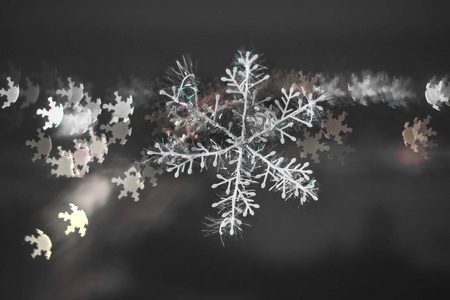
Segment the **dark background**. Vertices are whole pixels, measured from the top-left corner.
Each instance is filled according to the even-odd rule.
[[[440,78],[450,71],[448,35],[450,28],[450,19],[442,1],[269,1],[12,1],[1,5],[0,47],[2,71],[7,71],[9,61],[21,67],[23,76],[38,71],[42,60],[57,68],[60,76],[75,76],[93,84],[93,92],[101,98],[107,87],[115,86],[118,76],[137,75],[152,79],[160,75],[185,53],[198,60],[198,73],[206,82],[224,74],[238,48],[264,53],[266,67],[317,72],[359,72],[365,69],[413,78],[420,102],[394,109],[382,104],[346,106],[347,122],[353,131],[347,143],[357,150],[347,157],[346,166],[325,158],[312,168],[321,185],[319,201],[298,207],[296,200],[283,201],[278,193],[258,190],[257,200],[261,205],[245,230],[243,240],[227,239],[224,248],[218,236],[204,237],[204,217],[216,213],[210,206],[216,193],[210,187],[214,182],[214,170],[174,179],[170,174],[160,175],[157,187],[147,186],[136,204],[130,199],[117,200],[118,187],[108,191],[107,200],[89,216],[88,232],[83,239],[73,234],[66,237],[62,234],[66,224],[54,216],[67,208],[68,195],[81,186],[82,180],[56,178],[49,175],[49,168],[31,161],[32,151],[24,145],[36,130],[31,110],[24,113],[25,118],[20,128],[1,131],[0,162],[2,254],[1,273],[3,299],[378,299],[429,299],[446,298],[450,276],[450,206],[447,192],[450,176],[449,109],[433,110],[423,98],[426,82],[434,76]],[[122,174],[132,160],[139,158],[139,150],[152,143],[149,125],[143,121],[144,112],[136,111],[132,118],[133,134],[125,146],[112,145],[104,164],[94,167],[86,179],[108,185],[109,178]],[[415,166],[405,166],[396,155],[404,146],[401,134],[404,123],[432,115],[431,127],[438,133],[434,140],[440,147],[431,150],[429,160]],[[22,239],[38,227],[53,237],[53,257],[48,261],[28,256],[31,250]],[[300,158],[294,143],[283,148],[286,156]]]

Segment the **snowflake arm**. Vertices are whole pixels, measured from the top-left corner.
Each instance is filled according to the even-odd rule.
[[[226,178],[219,174],[216,175],[222,181],[212,185],[212,188],[216,188],[224,184],[228,185],[227,190],[225,192],[226,196],[221,198],[221,200],[212,204],[212,207],[219,208],[219,213],[221,213],[222,220],[219,226],[219,232],[222,236],[225,230],[229,228],[229,234],[232,235],[237,234],[236,229],[241,230],[242,222],[239,218],[241,214],[245,218],[249,212],[252,216],[254,213],[253,209],[261,207],[257,204],[253,203],[255,201],[250,198],[256,195],[254,191],[247,188],[250,184],[257,183],[249,178],[250,173],[244,170],[244,156],[243,151],[240,151],[238,158],[230,162],[230,164],[236,163],[236,169],[232,174],[231,178]]]
[[[299,163],[295,165],[296,159],[292,158],[290,162],[286,164],[283,157],[277,158],[273,158],[277,152],[273,151],[265,156],[254,150],[251,147],[247,146],[247,150],[256,158],[265,164],[265,172],[256,175],[255,178],[259,178],[264,177],[261,187],[265,188],[268,176],[275,184],[268,190],[277,190],[282,191],[282,198],[287,199],[293,196],[298,197],[301,193],[301,201],[302,205],[306,201],[308,196],[314,200],[318,200],[315,190],[315,178],[310,179],[309,175],[313,172],[306,169],[310,164],[307,162],[303,164]],[[308,180],[309,182],[305,184]]]
[[[211,157],[214,157],[213,166],[216,167],[222,156],[226,156],[232,149],[238,147],[234,144],[232,144],[228,147],[222,149],[212,141],[213,150],[209,150],[200,143],[197,143],[197,147],[194,146],[190,147],[176,138],[172,138],[166,143],[161,144],[156,142],[154,147],[158,150],[147,150],[147,154],[151,156],[154,162],[161,164],[166,164],[168,173],[176,169],[175,177],[179,177],[180,171],[184,172],[187,165],[189,164],[189,167],[187,171],[188,175],[192,173],[192,168],[195,160],[200,160],[200,169],[203,170],[206,165],[206,160]]]

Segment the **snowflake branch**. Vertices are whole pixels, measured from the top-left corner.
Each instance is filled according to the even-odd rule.
[[[281,157],[274,160],[268,159],[277,153],[273,151],[265,156],[254,150],[248,146],[245,148],[256,158],[262,161],[267,167],[265,173],[257,174],[255,178],[265,177],[260,187],[265,188],[268,175],[276,182],[273,185],[269,190],[275,189],[278,190],[282,190],[282,198],[285,199],[290,198],[293,194],[296,198],[300,193],[302,194],[301,203],[305,203],[307,195],[313,199],[318,200],[317,196],[314,190],[315,182],[314,178],[310,180],[309,173],[312,174],[311,170],[304,169],[309,166],[308,162],[291,167],[296,161],[295,157],[287,164],[283,166],[284,158]],[[311,181],[306,185],[303,184],[309,180]]]

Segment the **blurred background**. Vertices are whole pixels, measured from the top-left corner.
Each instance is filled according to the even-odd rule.
[[[20,68],[22,75],[39,72],[43,61],[57,69],[59,76],[80,78],[84,82],[91,82],[94,96],[102,97],[107,89],[116,85],[119,77],[138,76],[152,80],[163,77],[166,70],[186,53],[197,61],[197,73],[205,84],[225,75],[238,48],[263,54],[264,64],[269,70],[301,70],[309,74],[371,71],[412,78],[419,101],[394,109],[383,103],[337,107],[335,116],[345,110],[346,124],[354,130],[346,141],[356,151],[346,155],[345,164],[324,157],[311,167],[320,185],[319,201],[300,206],[296,200],[283,201],[280,194],[258,189],[256,198],[261,207],[249,220],[251,227],[245,228],[242,239],[226,239],[223,244],[217,235],[204,237],[205,217],[216,213],[211,207],[216,191],[210,188],[215,181],[215,170],[172,178],[173,174],[161,174],[156,187],[146,185],[138,203],[129,198],[118,200],[119,188],[109,182],[111,177],[123,174],[130,162],[140,158],[140,150],[153,144],[152,127],[144,119],[145,111],[137,109],[131,119],[134,131],[125,145],[112,145],[103,164],[94,166],[84,180],[50,176],[50,167],[31,162],[33,151],[24,143],[36,133],[35,110],[26,110],[19,126],[12,126],[14,119],[8,110],[1,111],[0,146],[0,218],[2,234],[2,299],[443,299],[449,293],[450,265],[450,202],[447,194],[450,168],[450,107],[436,111],[425,101],[425,84],[434,76],[441,79],[450,69],[448,34],[450,30],[450,20],[443,1],[274,1],[130,1],[12,1],[1,4],[1,72],[8,72],[11,63]],[[410,166],[402,159],[404,123],[429,116],[438,147],[431,149],[429,159]],[[85,237],[62,234],[68,224],[57,218],[57,212],[67,211],[67,203],[85,196],[87,200],[79,207],[86,210],[89,220]],[[50,260],[30,257],[31,247],[23,242],[24,236],[32,234],[37,227],[53,237],[53,253]],[[280,148],[284,156],[301,158],[294,142]]]

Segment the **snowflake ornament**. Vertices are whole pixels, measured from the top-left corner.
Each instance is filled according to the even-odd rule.
[[[133,114],[134,110],[134,106],[132,108],[133,100],[132,96],[130,96],[125,100],[127,101],[122,101],[122,97],[120,96],[119,95],[117,91],[114,94],[116,103],[115,105],[109,104],[105,104],[103,105],[103,109],[107,109],[107,110],[112,112],[112,118],[110,122],[110,124],[118,123],[120,118],[123,122],[128,122],[129,120],[129,116]]]
[[[339,134],[342,133],[352,132],[352,128],[348,128],[347,125],[343,125],[343,122],[346,116],[346,112],[344,112],[336,119],[334,119],[331,114],[328,116],[328,120],[325,125],[325,132],[324,136],[328,139],[331,139],[331,136],[333,136],[335,141],[339,144],[343,144],[342,140],[342,136]]]
[[[36,149],[37,151],[32,159],[33,162],[39,159],[44,158],[42,159],[47,159],[51,151],[52,147],[52,142],[50,136],[46,137],[40,128],[36,131],[38,132],[38,139],[36,140],[32,140],[26,141],[25,145]]]
[[[34,84],[29,77],[25,77],[26,85],[26,89],[20,89],[20,96],[22,96],[25,98],[25,102],[22,103],[21,108],[22,109],[28,107],[36,102],[39,96],[39,84]]]
[[[439,110],[440,110],[440,106],[444,103],[445,103],[450,106],[449,98],[450,100],[450,85],[446,85],[442,79],[438,84],[435,84],[431,82],[427,83],[426,87],[425,96],[427,101],[434,109]]]
[[[303,150],[300,154],[301,158],[307,158],[309,154],[314,163],[320,163],[318,151],[329,151],[330,147],[319,141],[323,138],[323,132],[319,131],[316,135],[312,136],[310,131],[305,131],[304,137],[303,141],[302,139],[297,140],[297,146],[303,148]]]
[[[81,209],[80,209],[75,205],[71,203],[70,202],[70,207],[72,211],[70,214],[67,212],[62,213],[61,211],[58,215],[58,218],[63,218],[65,222],[66,221],[69,221],[70,223],[65,232],[66,236],[70,233],[75,232],[75,229],[78,228],[78,232],[82,238],[83,237],[84,237],[86,233],[86,227],[84,226],[88,225],[88,219],[85,212]]]
[[[20,90],[19,86],[14,83],[15,82],[11,80],[11,77],[7,77],[8,84],[8,88],[6,89],[2,88],[0,91],[0,97],[6,96],[6,102],[2,105],[2,109],[8,107],[12,104],[16,102],[19,96]]]
[[[194,166],[199,164],[200,170],[206,169],[209,162],[219,170],[217,177],[220,181],[211,188],[224,188],[216,202],[211,205],[218,209],[220,217],[208,219],[213,223],[208,226],[211,232],[233,235],[242,232],[243,219],[248,215],[252,215],[259,206],[253,198],[256,194],[252,186],[256,185],[260,179],[263,188],[270,184],[269,190],[280,191],[283,199],[298,197],[302,204],[310,198],[317,200],[317,190],[315,177],[311,178],[312,171],[308,169],[309,163],[297,163],[295,158],[288,160],[267,149],[267,143],[279,140],[283,145],[286,137],[293,141],[297,140],[290,132],[304,126],[312,127],[318,103],[329,99],[327,94],[315,94],[295,92],[293,87],[287,92],[283,87],[281,99],[272,102],[270,98],[260,99],[257,93],[260,84],[268,79],[270,75],[264,75],[258,61],[258,55],[239,51],[232,70],[226,69],[227,76],[220,79],[228,85],[227,94],[231,94],[230,101],[220,102],[220,95],[216,95],[215,104],[198,103],[198,83],[189,64],[177,62],[178,69],[171,69],[173,85],[170,89],[159,92],[168,98],[166,108],[176,128],[185,127],[197,134],[198,138],[189,142],[171,138],[162,143],[155,143],[154,148],[147,151],[151,161],[162,166],[167,172],[175,172],[175,177],[184,172],[191,174]]]
[[[77,168],[76,169],[72,153],[69,151],[62,150],[62,146],[58,146],[57,148],[59,152],[59,158],[52,157],[54,158],[49,158],[45,161],[53,166],[56,166],[56,169],[51,169],[51,174],[55,175],[58,177],[62,176],[69,177],[79,177],[80,175]]]
[[[31,255],[32,258],[36,258],[36,256],[46,255],[45,256],[47,260],[49,260],[51,256],[52,252],[51,253],[52,244],[51,239],[42,231],[38,229],[36,229],[36,231],[37,237],[31,235],[29,236],[25,236],[24,241],[29,243],[32,245],[36,245],[36,247]]]
[[[131,193],[131,197],[136,201],[139,201],[139,195],[138,190],[144,190],[144,184],[142,176],[140,172],[139,173],[133,165],[130,169],[125,172],[125,179],[117,178],[112,178],[112,182],[123,187],[123,189],[119,195],[119,199],[127,197],[128,193]]]
[[[47,117],[48,121],[46,121],[45,126],[44,124],[43,130],[47,130],[49,128],[54,127],[58,127],[62,120],[64,116],[64,109],[62,104],[57,105],[55,101],[54,102],[52,97],[48,98],[50,108],[49,110],[45,109],[39,109],[37,110],[37,114],[42,116],[43,117]]]
[[[105,130],[111,134],[112,136],[108,141],[108,145],[118,142],[122,145],[124,145],[127,141],[127,136],[131,136],[132,132],[132,128],[130,126],[130,120],[126,121],[128,122],[120,122],[112,124],[106,124],[108,125],[102,124],[100,127],[101,130]]]

